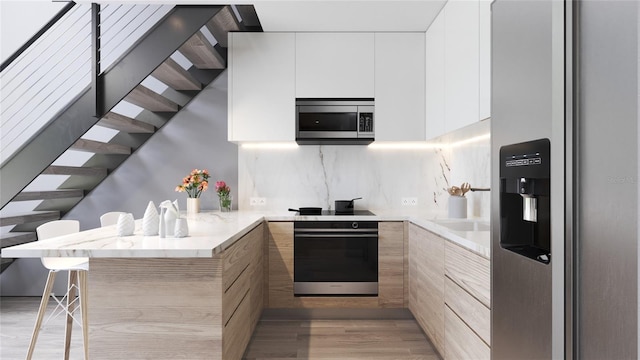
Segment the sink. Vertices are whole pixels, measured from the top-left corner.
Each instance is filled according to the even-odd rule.
[[[490,223],[487,221],[482,221],[463,219],[442,219],[440,220],[431,220],[436,224],[450,229],[456,231],[490,231]]]

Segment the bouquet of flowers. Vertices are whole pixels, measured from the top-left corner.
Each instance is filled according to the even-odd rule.
[[[217,181],[215,187],[216,185],[216,191],[218,195],[220,203],[220,211],[231,211],[231,206],[232,198],[230,194],[230,187],[223,181]]]
[[[202,192],[208,190],[208,180],[210,176],[209,172],[205,169],[206,170],[193,169],[189,175],[183,178],[182,184],[177,186],[174,191],[181,192],[186,192],[189,198],[199,198]]]

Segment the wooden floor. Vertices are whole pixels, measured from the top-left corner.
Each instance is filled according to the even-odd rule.
[[[434,349],[418,326],[415,320],[318,320],[296,321],[263,321],[258,324],[245,355],[245,359],[338,359],[342,360],[355,359],[426,359],[433,360],[440,359]]]
[[[302,321],[262,320],[257,326],[245,355],[245,359],[338,359],[342,360],[355,359],[421,359],[436,360],[440,358],[414,320],[306,320]],[[28,346],[40,299],[36,297],[1,297],[0,302],[0,359],[24,359]],[[46,359],[57,360],[62,358],[64,334],[64,318],[60,316],[52,321],[41,331],[35,351],[33,359]],[[71,348],[71,359],[82,359],[82,341],[80,327],[74,327]],[[49,307],[53,310],[53,301],[49,301]]]

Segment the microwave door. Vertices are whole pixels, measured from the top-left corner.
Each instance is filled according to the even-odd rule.
[[[299,106],[298,113],[298,133],[300,137],[309,138],[356,138],[358,135],[358,111],[357,106]]]

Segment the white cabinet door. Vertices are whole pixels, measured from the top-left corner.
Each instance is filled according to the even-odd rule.
[[[302,98],[374,98],[374,33],[296,33],[295,50],[296,56],[295,65],[296,73],[295,82],[296,86],[295,97]]]
[[[425,116],[425,121],[426,139],[431,139],[445,133],[445,30],[445,7],[427,30],[425,37],[425,60],[426,68],[425,75],[426,79],[425,88],[425,103],[426,107]]]
[[[414,141],[425,140],[425,46],[424,33],[375,33],[375,137],[376,141]]]
[[[479,5],[479,93],[479,119],[483,120],[491,116],[491,0],[480,0]]]
[[[445,123],[447,132],[463,127],[479,120],[479,38],[478,34],[479,26],[479,5],[478,1],[458,0],[449,0],[445,6],[445,74],[446,78],[445,85]]]
[[[295,141],[295,33],[229,33],[230,42],[228,56],[229,67],[228,116],[228,139],[235,142],[254,141]]]

